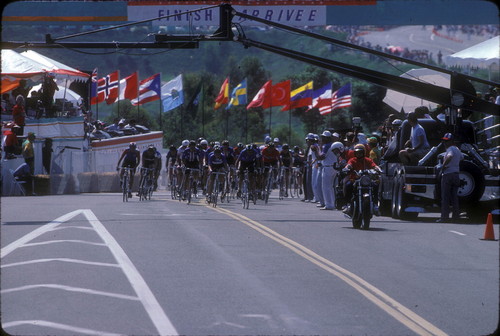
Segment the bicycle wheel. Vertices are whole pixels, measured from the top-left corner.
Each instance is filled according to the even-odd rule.
[[[215,180],[214,183],[212,192],[210,196],[211,200],[212,206],[215,207],[217,206],[219,190],[219,184],[217,180]]]
[[[264,196],[265,198],[265,204],[267,204],[269,199],[270,194],[272,189],[272,173],[270,170],[269,174]]]
[[[247,180],[243,180],[241,194],[242,205],[244,209],[247,209],[249,200],[248,197],[248,184]]]
[[[196,187],[192,185],[195,183],[191,177],[189,180],[189,188],[187,190],[187,203],[189,204],[191,203],[192,193],[192,189],[193,189]]]
[[[170,185],[171,198],[173,199],[177,199],[177,179],[175,175],[172,178]]]
[[[129,177],[127,173],[123,175],[122,186],[123,202],[128,202],[128,191]]]

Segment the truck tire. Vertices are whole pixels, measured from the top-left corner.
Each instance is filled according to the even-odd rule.
[[[398,183],[399,187],[398,194],[395,196],[397,197],[396,204],[396,209],[398,218],[404,220],[413,220],[417,219],[419,213],[415,212],[406,212],[404,209],[407,207],[408,203],[408,197],[405,192],[404,193],[403,187],[405,184],[405,179],[404,174],[399,174],[397,178]]]
[[[402,188],[399,182],[399,174],[398,174],[394,176],[393,183],[392,197],[391,208],[391,217],[395,219],[399,219],[399,214],[397,210],[398,208],[398,198],[399,200],[398,194],[401,188]]]
[[[470,203],[479,201],[484,192],[485,186],[485,180],[484,175],[481,170],[477,165],[472,162],[468,161],[462,161],[460,164],[460,184],[458,192],[459,196],[460,203],[465,205]]]

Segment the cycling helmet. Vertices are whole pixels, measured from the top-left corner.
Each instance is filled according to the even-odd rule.
[[[227,145],[228,147],[229,145],[229,141],[228,140],[224,140],[222,143],[223,146]]]
[[[246,149],[250,150],[251,148],[252,150],[252,144],[247,144],[246,147]]]
[[[238,148],[242,148],[245,146],[241,143],[238,143],[237,146]]]
[[[266,136],[265,138],[265,142],[266,144],[270,142],[271,142],[271,137],[270,136]]]
[[[280,139],[276,137],[277,138],[274,138],[273,142],[275,143],[279,143],[280,141]]]
[[[288,144],[284,144],[282,147],[282,149],[289,149],[289,145]]]
[[[359,152],[362,152],[364,156],[366,148],[365,147],[363,144],[356,144],[354,147],[354,152],[355,154]]]
[[[214,144],[214,148],[216,146],[220,146],[220,142],[216,141]]]
[[[221,149],[220,146],[215,146],[214,149],[214,153],[221,153]]]
[[[204,139],[200,141],[200,145],[207,145],[208,147],[208,141]]]
[[[189,142],[189,146],[196,146],[196,141],[192,140],[190,141]]]
[[[182,146],[188,146],[190,142],[188,141],[190,140],[183,140],[182,142]]]
[[[332,151],[335,149],[337,149],[341,152],[340,153],[344,152],[344,145],[340,142],[334,142],[331,147]]]
[[[300,147],[298,146],[294,146],[293,150],[296,151],[300,151]]]
[[[129,148],[135,148],[136,147],[136,143],[135,142],[131,142],[129,145]]]
[[[172,145],[168,148],[171,150],[176,150],[177,148],[173,145]]]

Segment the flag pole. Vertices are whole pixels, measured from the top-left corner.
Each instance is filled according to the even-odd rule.
[[[161,85],[161,81],[160,84],[160,95],[159,104],[160,104],[159,108],[160,116],[159,115],[160,123],[160,130],[162,130],[162,98]],[[160,78],[162,77],[160,71]]]
[[[201,99],[202,117],[202,137],[205,138],[205,117],[204,100],[204,86],[202,81],[201,94]]]
[[[288,142],[290,145],[291,141],[292,127],[292,116],[291,107],[289,110],[289,137]]]

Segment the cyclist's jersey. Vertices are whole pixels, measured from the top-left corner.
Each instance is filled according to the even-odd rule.
[[[208,164],[212,169],[213,171],[217,171],[224,167],[227,162],[227,160],[223,153],[218,158],[213,152],[209,154],[208,160]]]
[[[155,168],[156,160],[156,154],[154,151],[152,152],[148,150],[145,150],[142,154],[142,167],[145,168]]]
[[[235,161],[234,151],[233,148],[229,147],[222,147],[222,153],[226,158],[228,165],[233,165]]]
[[[257,159],[257,152],[253,149],[248,149],[246,148],[242,150],[238,158],[242,163],[255,163]]]
[[[124,157],[122,165],[122,167],[127,167],[136,168],[139,162],[140,152],[137,150],[132,150],[129,148],[124,151]]]
[[[290,152],[286,152],[288,153],[281,152],[280,156],[281,156],[282,163],[284,167],[290,167],[292,162],[292,153]]]
[[[280,152],[275,148],[268,146],[262,150],[262,159],[265,164],[274,164],[278,162],[280,157]]]
[[[199,163],[202,162],[203,156],[203,155],[199,149],[195,148],[192,150],[188,148],[183,153],[182,160],[186,167],[191,168],[199,168]]]
[[[295,167],[303,167],[304,165],[304,158],[302,157],[298,154],[292,153],[292,161],[293,159],[292,166]]]
[[[166,165],[167,167],[172,166],[176,163],[178,152],[173,150],[169,150],[169,151],[166,156]]]

